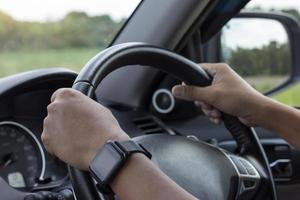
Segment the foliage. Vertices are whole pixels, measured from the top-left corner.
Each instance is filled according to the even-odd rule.
[[[113,20],[107,15],[90,17],[86,13],[80,12],[72,12],[65,16],[65,18],[59,21],[42,23],[36,22],[21,22],[15,20],[3,12],[0,12],[0,51],[29,50],[54,49],[77,48],[85,48],[89,47],[93,48],[97,47],[102,48],[108,45],[113,36],[120,27],[123,21],[117,22]]]
[[[275,41],[271,41],[270,43],[259,48],[243,48],[239,47],[235,49],[229,49],[230,54],[226,60],[239,74],[245,77],[250,76],[264,76],[268,75],[272,76],[285,75],[289,74],[291,65],[289,44],[281,44]],[[300,13],[295,9],[284,9],[282,10],[270,9],[269,12],[279,12],[287,14],[295,18],[300,23]],[[260,7],[253,7],[246,10],[253,11],[261,12],[264,10]]]
[[[288,77],[291,71],[289,67],[291,67],[289,43],[281,44],[275,41],[271,41],[270,43],[259,48],[243,48],[239,47],[235,49],[226,50],[226,61],[256,89],[261,92],[265,92],[269,91],[279,85],[283,83]],[[272,96],[272,98],[288,105],[295,106],[300,106],[300,84],[298,83],[293,86],[280,91]],[[300,23],[300,13],[295,9],[286,9],[279,11],[271,8],[270,12],[281,12],[289,15],[295,18]],[[256,11],[260,12],[264,10],[259,7],[254,7],[247,10],[250,11]]]
[[[263,46],[260,48],[243,48],[239,47],[231,50],[231,54],[228,61],[231,66],[243,76],[268,75],[284,75],[288,74],[290,65],[290,55],[289,48],[288,44],[280,44],[275,41],[273,41],[268,44]]]

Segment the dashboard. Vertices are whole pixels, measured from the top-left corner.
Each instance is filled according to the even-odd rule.
[[[52,183],[64,179],[67,175],[67,169],[65,164],[61,161],[47,153],[43,147],[40,140],[40,132],[34,131],[33,133],[30,129],[23,125],[27,123],[16,122],[20,120],[14,121],[1,121],[0,124],[0,156],[1,160],[0,167],[1,170],[0,175],[10,186],[17,188],[33,188],[40,184]]]
[[[50,98],[54,91],[60,88],[67,87],[71,87],[77,75],[73,72],[62,69],[49,69],[45,70],[38,70],[12,76],[0,80],[0,181],[1,187],[0,194],[3,195],[7,191],[7,195],[11,195],[10,188],[5,187],[2,182],[21,192],[50,191],[70,185],[67,165],[55,157],[47,153],[42,144],[41,139],[41,135],[43,128],[43,121],[47,114],[47,106],[50,102]],[[173,109],[174,111],[167,114],[161,114],[150,102],[150,106],[141,108],[134,108],[114,102],[102,99],[97,91],[96,97],[102,104],[110,108],[124,130],[132,137],[148,134],[157,133],[188,136],[192,136],[204,141],[215,142],[212,138],[216,139],[220,146],[226,149],[234,151],[235,145],[232,141],[231,135],[221,126],[215,126],[205,117],[195,109],[193,104],[188,104],[176,100]],[[293,161],[293,169],[299,169],[299,153],[292,149],[284,142],[274,138],[274,134],[261,129],[257,129],[258,133],[261,138],[271,162],[281,159],[288,159]],[[167,89],[170,90],[171,86],[175,84],[172,80],[158,84],[157,90],[162,91]],[[276,181],[295,181],[299,181],[299,174],[294,172],[293,176],[283,180],[280,172],[277,180],[275,172],[274,173]],[[170,101],[165,101],[165,96],[157,96],[157,103],[163,107]],[[150,92],[149,99],[156,99],[151,97],[151,93],[155,94],[158,92]],[[290,152],[286,153],[286,149]]]
[[[64,187],[71,184],[68,173],[67,165],[55,157],[47,153],[41,141],[41,136],[43,129],[43,121],[47,114],[47,106],[49,105],[51,96],[58,88],[71,87],[77,75],[73,72],[62,69],[46,69],[40,70],[32,71],[0,79],[0,184],[3,180],[8,185],[17,190],[23,192],[29,192],[50,190]],[[156,133],[162,133],[173,134],[171,130],[162,123],[159,118],[147,112],[143,109],[140,110],[106,101],[101,99],[102,104],[110,108],[113,113],[118,120],[121,127],[133,137],[140,136],[141,134]],[[1,189],[0,193],[5,191]],[[100,99],[98,95],[96,98]]]
[[[42,190],[51,190],[70,183],[68,175],[67,165],[47,152],[44,148],[41,141],[41,135],[43,128],[43,121],[47,114],[47,107],[50,102],[50,98],[54,91],[60,88],[72,86],[77,74],[63,69],[47,69],[28,72],[8,77],[0,80],[0,179],[4,180],[7,184],[18,190],[26,192],[30,192]],[[98,96],[97,99],[101,99],[101,103],[110,108],[124,130],[129,133],[132,138],[144,134],[158,133],[175,134],[172,130],[161,121],[162,116],[156,115],[154,111],[147,112],[145,108],[140,110],[117,103],[105,101]],[[178,132],[185,132],[178,129]],[[182,117],[184,116],[180,111]]]
[[[21,76],[11,77],[0,80],[0,177],[14,188],[23,191],[33,191],[48,188],[54,188],[65,183],[68,179],[68,174],[67,165],[47,152],[41,142],[41,136],[43,128],[43,120],[47,113],[47,106],[50,102],[50,97],[55,90],[62,87],[71,87],[71,86],[77,74],[63,70],[47,70],[43,71],[37,71],[27,75],[26,73]]]

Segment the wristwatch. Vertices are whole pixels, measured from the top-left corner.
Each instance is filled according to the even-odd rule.
[[[109,185],[115,177],[118,172],[124,165],[130,156],[135,153],[141,153],[151,159],[151,154],[141,145],[132,140],[127,140],[125,141],[109,141],[104,144],[100,150],[96,155],[90,165],[89,170],[98,183],[100,191],[106,193],[111,193],[112,191]]]

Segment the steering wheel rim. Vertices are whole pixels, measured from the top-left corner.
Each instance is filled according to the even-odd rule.
[[[79,74],[74,83],[73,88],[92,98],[94,97],[94,91],[103,79],[111,72],[119,68],[130,65],[141,65],[150,66],[156,68],[172,75],[188,84],[204,87],[210,85],[212,80],[210,76],[197,64],[179,55],[167,50],[153,46],[141,43],[126,43],[111,47],[101,52],[91,59]],[[266,155],[253,128],[250,128],[241,123],[236,117],[223,113],[223,118],[225,126],[236,141],[240,150],[240,154],[261,165],[260,172],[263,177],[265,188],[261,191],[268,191],[272,199],[276,200],[277,198],[274,181],[272,175]],[[77,199],[96,200],[98,195],[94,182],[88,172],[81,171],[72,167],[69,167],[69,172],[74,190]],[[176,65],[180,65],[180,68],[175,68]],[[261,194],[262,198],[267,194]]]

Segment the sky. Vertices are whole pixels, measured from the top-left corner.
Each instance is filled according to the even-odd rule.
[[[262,7],[267,9],[272,8],[280,8],[278,9],[287,8],[292,8],[290,7],[300,10],[300,5],[299,0],[253,0],[249,2],[247,6],[249,7],[253,6],[257,6],[258,5]]]
[[[115,19],[120,19],[124,17],[128,17],[130,14],[138,4],[141,0],[0,0],[0,10],[1,10],[13,16],[15,19],[25,21],[51,21],[60,19],[64,17],[68,12],[76,10],[77,11],[84,11],[91,15],[107,14],[111,15]],[[300,10],[300,5],[299,0],[254,0],[249,3],[249,6],[254,6],[258,5],[265,8],[288,8],[292,7]]]
[[[91,15],[108,14],[117,20],[125,17],[129,16],[141,0],[0,0],[0,10],[1,10],[7,13],[17,20],[28,21],[51,21],[58,20],[64,17],[68,12],[73,11],[84,11]]]
[[[117,20],[128,17],[141,0],[0,0],[0,9],[13,17],[14,19],[24,21],[53,21],[61,19],[68,13],[71,11],[83,11],[92,16],[94,15],[109,14],[113,19]],[[275,39],[282,42],[286,42],[286,35],[281,26],[268,23],[267,28],[268,32],[266,31],[266,26],[259,23],[240,23],[236,22],[232,24],[233,29],[226,31],[230,34],[226,37],[230,46],[235,47],[238,45],[248,47],[260,46],[261,45]],[[266,9],[275,8],[275,9],[294,8],[300,10],[300,5],[299,0],[253,0],[246,6],[249,7],[259,6]],[[240,34],[248,30],[256,30],[261,37],[245,38],[245,34]]]
[[[234,49],[238,47],[244,47],[248,48],[259,47],[269,44],[272,41],[276,41],[279,43],[285,43],[289,40],[286,32],[283,26],[278,22],[273,20],[261,19],[235,19],[230,21],[228,25],[223,29],[222,41],[225,46],[229,47]]]
[[[252,48],[256,47],[260,47],[267,44],[271,41],[276,41],[280,43],[286,43],[288,39],[286,31],[280,23],[272,20],[254,19],[253,20],[247,19],[234,19],[229,23],[229,27],[225,28],[223,40],[224,44],[228,47],[232,48],[241,47]],[[268,10],[271,8],[279,9],[292,8],[296,9],[300,11],[300,0],[253,0],[246,6],[249,8],[256,6],[260,6],[264,9]]]

